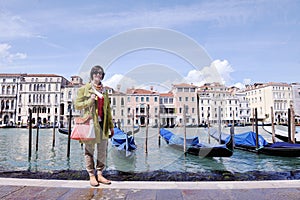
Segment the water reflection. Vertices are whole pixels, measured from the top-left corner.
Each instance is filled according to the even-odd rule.
[[[264,155],[259,155],[247,152],[236,150],[231,158],[203,158],[191,155],[185,155],[180,151],[169,147],[162,139],[160,147],[158,145],[158,130],[149,128],[148,154],[145,153],[145,129],[141,128],[140,132],[135,135],[135,139],[138,149],[132,157],[126,157],[113,150],[109,142],[107,165],[107,170],[117,170],[131,172],[142,172],[160,170],[187,172],[208,172],[216,170],[225,170],[235,172],[260,171],[288,171],[300,169],[300,158],[292,158],[276,157]],[[39,148],[37,152],[35,150],[35,131],[33,131],[32,152],[32,157],[28,159],[28,129],[0,129],[0,170],[10,171],[17,170],[45,171],[54,170],[85,170],[84,155],[84,150],[78,141],[71,141],[70,158],[67,158],[67,136],[56,132],[56,142],[55,147],[52,147],[52,129],[41,129],[39,133]],[[202,142],[208,142],[207,129],[201,129],[189,128],[187,131],[188,136],[198,136]],[[182,134],[184,130],[177,128],[171,130],[176,134]],[[245,132],[245,129],[238,128],[235,132]],[[267,134],[263,136],[267,139],[271,138],[271,135]],[[258,130],[262,133],[262,130]],[[211,139],[215,143],[217,142]]]

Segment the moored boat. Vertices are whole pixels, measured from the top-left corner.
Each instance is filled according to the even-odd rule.
[[[259,154],[271,155],[272,156],[293,157],[300,157],[300,144],[293,144],[285,142],[281,142],[269,143],[260,135],[258,135],[258,144],[256,147],[256,133],[251,131],[243,133],[237,134],[234,135],[234,146],[237,150],[238,149]],[[230,140],[230,136],[227,134],[222,133],[221,140],[222,143],[225,143]],[[218,139],[218,138],[215,133],[210,134],[213,138]]]
[[[186,153],[193,155],[195,155],[201,157],[229,157],[233,155],[233,142],[234,141],[230,140],[225,144],[217,145],[213,145],[202,143],[200,143],[198,137],[194,137],[190,138],[186,138]],[[176,149],[180,150],[184,150],[184,138],[174,134],[170,131],[166,129],[162,128],[160,130],[160,134],[164,139],[168,145]]]
[[[114,128],[114,134],[112,138],[111,139],[111,143],[113,148],[122,153],[123,152],[124,152],[126,157],[130,156],[134,153],[137,148],[135,143],[134,138],[132,135],[129,135],[124,132],[118,128]]]
[[[285,142],[288,142],[289,141],[288,136],[288,132],[283,130],[275,129],[275,137]],[[263,129],[267,132],[272,135],[272,127],[267,126],[266,128],[264,125]],[[295,143],[300,144],[300,133],[296,133],[295,138]]]

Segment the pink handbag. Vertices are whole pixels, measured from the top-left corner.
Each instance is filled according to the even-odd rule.
[[[95,133],[93,119],[89,116],[84,118],[82,117],[78,117],[74,118],[75,125],[74,126],[71,133],[71,139],[75,140],[86,141],[93,140],[97,137],[95,137]]]

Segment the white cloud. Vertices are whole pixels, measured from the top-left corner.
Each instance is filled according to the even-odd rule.
[[[222,60],[224,61],[218,60],[216,60],[211,63],[211,67],[215,66],[214,67],[216,68],[222,79],[222,82],[224,85],[229,84],[231,83],[232,79],[230,75],[230,74],[235,71],[233,69],[227,60]]]
[[[252,82],[251,79],[245,79],[244,78],[243,83],[241,83],[239,82],[234,84],[235,87],[242,89],[244,89],[246,85],[252,84],[250,83]]]
[[[185,78],[185,82],[188,83],[192,83],[199,86],[205,84],[203,83],[220,82],[225,85],[230,83],[232,79],[230,75],[234,70],[233,69],[227,60],[222,60],[224,61],[219,60],[215,60],[207,67],[205,67],[201,70],[191,70]]]
[[[108,86],[116,90],[117,90],[119,84],[121,86],[120,90],[124,92],[128,88],[137,87],[136,82],[136,81],[132,79],[121,74],[114,74],[114,75],[106,80],[103,81],[103,84],[106,86]]]
[[[26,54],[22,53],[11,53],[9,50],[11,49],[11,45],[10,45],[6,43],[0,43],[0,64],[11,63],[16,60],[20,59],[24,59],[28,56]]]

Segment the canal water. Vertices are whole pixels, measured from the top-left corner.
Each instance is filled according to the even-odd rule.
[[[216,170],[227,170],[232,172],[265,171],[282,172],[300,169],[300,158],[290,158],[261,155],[237,150],[235,150],[233,156],[228,158],[202,158],[192,155],[184,156],[182,152],[169,147],[164,140],[161,140],[161,146],[158,145],[158,129],[153,128],[149,128],[148,135],[148,144],[147,153],[145,153],[145,142],[146,128],[141,128],[139,132],[134,135],[138,150],[134,155],[126,158],[111,148],[111,144],[109,141],[107,165],[107,170],[115,170],[135,172],[146,172],[160,170],[183,172],[210,172]],[[32,157],[28,160],[28,137],[29,139],[28,129],[0,129],[0,171],[30,170],[33,171],[74,170],[85,170],[84,157],[84,151],[78,141],[71,140],[70,158],[67,158],[67,135],[62,134],[57,131],[56,134],[55,148],[52,147],[52,129],[39,129],[39,142],[38,151],[36,151],[36,129],[31,130],[33,134],[32,141]],[[201,142],[208,142],[207,128],[187,128],[187,137],[198,136]],[[236,134],[252,130],[252,127],[236,127],[235,132]],[[271,135],[266,133],[260,126],[259,133],[263,135],[267,141],[271,141]],[[183,128],[169,129],[176,134],[183,134]],[[223,128],[222,132],[229,132],[229,128]],[[211,144],[217,142],[211,138]]]

